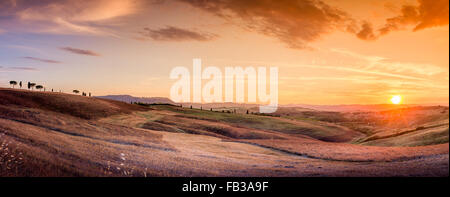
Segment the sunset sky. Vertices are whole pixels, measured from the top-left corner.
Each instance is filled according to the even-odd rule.
[[[392,95],[402,95],[404,104],[449,104],[449,0],[272,0],[217,0],[93,0],[89,1],[67,0],[0,0],[0,86],[9,87],[8,81],[32,81],[50,88],[67,92],[77,89],[98,95],[117,94],[152,97],[157,96],[168,97],[170,87],[176,81],[169,79],[170,70],[177,66],[185,66],[192,69],[192,58],[202,58],[204,66],[268,66],[277,66],[279,70],[279,103],[284,104],[365,104],[388,103]]]

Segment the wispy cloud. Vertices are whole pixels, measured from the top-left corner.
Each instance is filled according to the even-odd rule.
[[[77,24],[61,18],[56,18],[52,21],[59,26],[57,26],[51,27],[44,30],[43,31],[45,32],[59,34],[81,34],[106,36],[119,37],[119,36],[114,33],[94,27],[87,25],[81,24]]]
[[[95,56],[100,56],[100,54],[96,52],[90,50],[74,48],[70,47],[62,47],[59,49],[66,51],[76,54],[82,55]]]
[[[364,60],[365,62],[364,66],[358,68],[358,69],[365,70],[373,72],[386,73],[390,73],[394,75],[401,75],[408,76],[412,78],[420,78],[432,76],[444,72],[444,70],[440,67],[430,64],[417,63],[403,62],[396,61],[383,57],[377,56],[365,55],[353,52],[343,49],[331,49],[332,52],[335,52],[343,55],[352,57],[360,60]]]
[[[18,50],[30,52],[35,53],[42,55],[44,54],[44,52],[37,48],[29,46],[23,45],[6,45],[4,46],[12,49],[18,49]]]
[[[15,23],[11,27],[20,26],[19,31],[25,31],[42,33],[65,34],[76,34],[99,35],[116,36],[111,29],[105,27],[106,24],[113,24],[111,21],[120,17],[130,15],[136,12],[139,4],[144,1],[138,0],[92,0],[88,1],[68,0],[61,1],[57,0],[34,1],[15,0],[11,1],[0,1],[0,15]],[[97,25],[102,24],[103,26]]]
[[[36,61],[47,63],[62,63],[59,61],[55,60],[45,59],[34,57],[26,56],[28,57],[23,57],[23,58]]]
[[[299,66],[295,66],[297,67],[301,67],[319,69],[335,70],[340,71],[344,71],[358,73],[371,75],[375,75],[387,77],[391,77],[400,79],[419,80],[426,80],[426,79],[419,77],[418,77],[402,74],[393,73],[386,71],[373,70],[369,68],[357,68],[338,66],[328,66],[308,65],[303,65]]]
[[[33,67],[29,67],[15,66],[6,67],[0,66],[0,72],[7,72],[24,71],[38,71],[39,69]]]
[[[157,29],[144,28],[143,31],[139,32],[141,36],[145,39],[145,38],[149,38],[156,41],[209,41],[214,39],[218,37],[217,35],[211,33],[201,32],[196,31],[177,27],[172,26],[168,26],[163,28]]]
[[[304,77],[306,76],[292,77],[281,77],[280,80],[285,81],[283,80],[290,81],[316,81],[320,82],[325,81],[348,81],[354,84],[369,84],[367,85],[376,84],[382,84],[386,86],[390,86],[399,88],[408,87],[410,88],[415,87],[422,90],[427,88],[440,89],[445,89],[449,87],[444,85],[434,83],[431,81],[416,80],[412,79],[406,80],[402,78],[402,80],[398,80],[398,78],[389,78],[378,76],[356,75],[349,75],[344,77],[334,77],[316,76],[312,76]],[[290,82],[289,84],[293,84],[295,86],[301,86],[305,83],[294,83]]]
[[[32,71],[37,71],[38,69],[37,68],[29,67],[9,67],[9,69],[17,70]]]

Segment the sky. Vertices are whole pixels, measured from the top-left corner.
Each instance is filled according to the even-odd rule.
[[[201,58],[204,67],[211,66],[222,68],[229,66],[251,67],[274,66],[279,68],[279,104],[371,104],[388,103],[392,95],[402,95],[404,104],[449,104],[449,0],[443,0],[216,0],[92,0],[88,1],[72,0],[0,0],[0,87],[9,87],[9,80],[33,82],[58,91],[70,92],[75,89],[96,95],[119,94],[148,97],[169,97],[170,88],[176,80],[168,78],[173,67],[182,66],[192,69],[192,58]]]

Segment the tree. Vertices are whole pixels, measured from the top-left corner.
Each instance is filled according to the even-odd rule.
[[[20,90],[22,87],[22,81],[19,82]]]
[[[40,90],[44,88],[42,85],[37,85],[36,88],[38,90]]]
[[[10,82],[10,86],[11,84],[13,88],[15,87],[13,86],[17,85],[17,82],[16,81],[10,81],[9,84]]]
[[[29,86],[31,87],[32,91],[36,85],[36,83],[30,83]]]
[[[73,93],[77,94],[81,91],[78,90],[73,90]]]
[[[31,87],[31,83],[29,81],[27,85],[28,91]]]

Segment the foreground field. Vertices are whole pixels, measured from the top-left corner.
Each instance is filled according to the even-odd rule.
[[[425,127],[413,132],[367,141],[370,135],[348,127],[325,121],[316,121],[255,115],[214,112],[196,109],[187,109],[169,105],[139,106],[114,101],[56,93],[46,93],[4,89],[0,89],[0,176],[448,176],[449,165],[448,124],[430,128]],[[441,142],[433,145],[406,147],[391,147],[391,143],[402,141],[417,141],[420,136],[427,136],[425,141],[430,139],[429,133],[437,133],[433,129],[439,129],[444,128],[437,137]],[[376,141],[385,146],[367,146]]]

